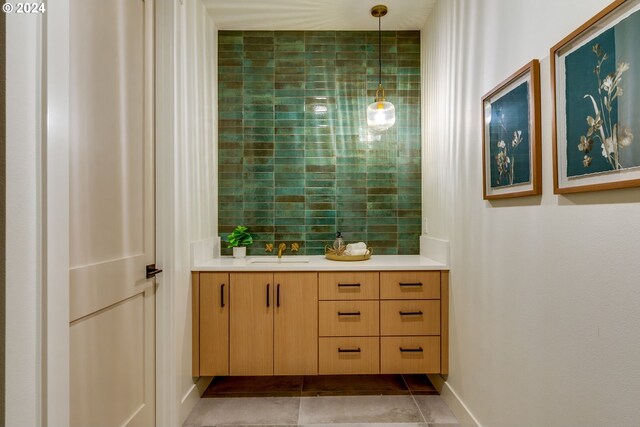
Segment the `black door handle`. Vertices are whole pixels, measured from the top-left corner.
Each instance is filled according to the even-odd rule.
[[[361,351],[361,349],[359,348],[352,349],[348,349],[338,348],[338,352],[341,353],[360,353]]]
[[[146,266],[146,278],[149,279],[155,277],[155,276],[163,271],[162,269],[157,269],[155,263],[154,264],[150,264]]]
[[[404,348],[400,347],[400,351],[403,352],[423,352],[423,348],[422,347],[414,348]]]
[[[266,291],[266,303],[267,307],[270,307],[270,284],[267,284]]]
[[[221,305],[219,305],[223,308],[225,307],[224,296],[224,284],[221,284],[220,287],[220,295]]]

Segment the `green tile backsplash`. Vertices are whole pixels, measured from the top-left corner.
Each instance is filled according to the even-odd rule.
[[[376,254],[418,254],[421,226],[420,32],[416,31],[383,31],[382,36],[382,72],[386,98],[396,106],[396,125],[383,134],[370,134],[366,124],[366,106],[373,101],[378,81],[378,33],[351,31],[220,31],[218,35],[219,151],[219,230],[222,240],[238,224],[248,225],[257,237],[248,254],[264,254],[264,243],[299,242],[303,254],[323,254],[325,244],[333,242],[335,230],[340,230],[348,242],[366,241]]]

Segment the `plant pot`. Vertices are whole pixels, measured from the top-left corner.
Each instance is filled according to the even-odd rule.
[[[246,247],[233,247],[233,257],[236,258],[242,258],[246,257]]]

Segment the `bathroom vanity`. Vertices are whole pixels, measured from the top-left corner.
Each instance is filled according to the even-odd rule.
[[[354,263],[330,261],[321,256],[283,258],[261,257],[243,259],[215,258],[194,265],[192,275],[193,327],[193,376],[296,375],[405,373],[448,374],[448,267],[431,259],[416,255],[374,256],[368,261]]]

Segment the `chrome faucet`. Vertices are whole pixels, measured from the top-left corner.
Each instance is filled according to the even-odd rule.
[[[281,258],[282,256],[282,252],[285,251],[286,251],[287,247],[286,243],[280,243],[278,247],[278,258]]]

